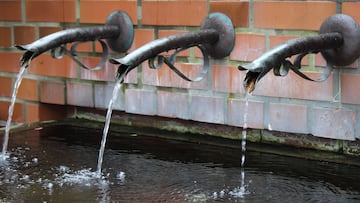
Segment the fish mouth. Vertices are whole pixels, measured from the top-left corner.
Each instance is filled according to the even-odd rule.
[[[264,65],[253,62],[244,66],[238,66],[238,69],[241,71],[247,71],[243,82],[243,86],[245,90],[246,93],[248,94],[252,93],[255,89],[256,83],[263,77],[272,69],[267,67],[270,67],[265,65]]]
[[[248,71],[243,82],[243,86],[245,90],[246,93],[248,94],[252,93],[255,89],[256,84],[260,78],[258,77],[262,74],[259,72],[254,72]]]
[[[242,66],[238,66],[238,69],[241,71],[247,71],[243,82],[243,86],[245,90],[245,93],[248,94],[252,93],[255,89],[256,84],[263,75],[263,69],[251,69],[253,64],[247,64],[249,65]]]

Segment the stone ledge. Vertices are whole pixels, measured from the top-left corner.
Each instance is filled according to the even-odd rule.
[[[153,136],[167,139],[171,139],[202,144],[206,144],[237,149],[241,149],[241,136],[242,128],[232,126],[213,124],[177,119],[161,117],[130,114],[119,111],[114,111],[110,128],[110,132],[120,132],[133,133],[134,135]],[[340,163],[360,166],[360,157],[359,140],[355,141],[346,141],[321,138],[305,134],[299,134],[262,130],[257,130],[249,129],[247,139],[247,150],[281,155],[335,163]],[[17,125],[12,127],[11,132],[22,131],[41,127],[45,127],[55,125],[67,125],[81,127],[92,128],[98,130],[104,128],[105,111],[85,108],[78,108],[75,115],[64,120],[36,122],[36,123]],[[0,129],[0,134],[4,134],[5,126]]]
[[[173,134],[191,134],[186,139],[192,140],[191,136],[201,136],[225,139],[233,141],[239,142],[237,147],[241,146],[240,141],[242,137],[242,128],[233,126],[219,124],[215,124],[172,118],[153,116],[138,115],[115,111],[113,114],[112,121],[110,129],[115,129],[115,126],[127,126],[145,129],[155,133],[162,132],[167,132]],[[275,146],[276,148],[289,147],[294,150],[301,149],[317,150],[313,156],[319,152],[328,152],[335,153],[334,158],[338,155],[348,155],[360,157],[360,140],[351,141],[347,141],[317,137],[310,134],[291,133],[256,129],[248,129],[247,140],[252,143],[256,143]],[[104,122],[104,111],[85,108],[79,108],[74,118],[83,119],[90,121]]]

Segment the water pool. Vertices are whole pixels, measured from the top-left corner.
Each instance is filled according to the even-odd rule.
[[[146,136],[132,133],[109,133],[103,164],[103,176],[99,178],[95,177],[99,147],[102,131],[77,127],[61,126],[53,126],[11,134],[9,142],[9,157],[7,161],[1,163],[0,180],[0,200],[4,202],[266,202],[360,202],[360,167],[343,164],[337,164],[320,161],[315,161],[252,151],[246,151],[245,178],[246,191],[240,194],[236,192],[240,185],[241,177],[240,170],[241,149],[233,149],[198,143],[191,143]]]

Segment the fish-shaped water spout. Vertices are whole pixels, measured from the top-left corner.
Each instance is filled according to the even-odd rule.
[[[319,82],[326,80],[329,76],[333,68],[337,66],[345,66],[354,62],[360,55],[360,29],[358,23],[350,16],[343,14],[336,14],[326,19],[321,26],[320,29],[319,35],[315,36],[310,36],[293,39],[277,46],[265,53],[251,63],[243,66],[238,66],[239,70],[247,70],[243,85],[247,93],[254,91],[256,83],[272,69],[276,76],[286,76],[289,70],[293,70],[298,75],[304,79]],[[322,75],[317,79],[312,79],[300,71],[301,67],[301,62],[304,56],[311,53],[317,53],[319,52],[322,54],[327,63]],[[297,55],[293,63],[287,58]]]

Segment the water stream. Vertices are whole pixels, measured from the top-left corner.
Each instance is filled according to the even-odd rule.
[[[230,192],[229,194],[236,197],[244,197],[244,195],[249,193],[250,192],[246,191],[245,178],[245,165],[246,153],[246,149],[247,129],[248,125],[247,123],[249,100],[248,98],[250,94],[248,93],[246,93],[245,100],[245,104],[243,118],[243,126],[241,144],[241,153],[242,151],[241,158],[241,183],[240,187],[238,187],[231,191]]]
[[[21,67],[16,79],[13,90],[12,94],[11,101],[8,112],[8,118],[6,123],[4,139],[3,138],[3,143],[2,152],[0,156],[0,160],[4,160],[8,157],[7,152],[7,151],[9,136],[14,108],[18,91],[28,64],[26,63],[27,64]],[[118,93],[122,85],[122,84],[121,80],[117,80],[115,84],[116,84],[113,91],[112,97],[109,103],[107,112],[106,116],[105,125],[103,131],[103,135],[99,152],[97,169],[96,174],[97,177],[101,177],[101,173],[103,158],[106,142],[107,137],[109,129],[110,123],[113,107],[114,102],[115,102],[118,96]]]
[[[3,141],[2,154],[0,155],[0,159],[5,160],[7,156],[6,153],[7,153],[7,149],[9,137],[10,130],[12,118],[13,113],[17,95],[18,90],[21,84],[27,65],[25,65],[21,67],[19,72],[17,76],[16,82],[15,82],[12,94],[11,101],[8,112],[8,118],[6,123],[4,139]]]
[[[245,106],[243,118],[244,122],[242,133],[242,138],[241,147],[242,151],[241,164],[241,183],[240,192],[241,190],[244,194],[245,192],[245,160],[246,148],[247,130],[247,126],[248,108],[249,104],[248,99],[248,95],[247,93],[245,100]]]
[[[102,166],[104,153],[106,142],[107,137],[109,129],[111,118],[113,107],[113,105],[116,100],[118,96],[118,94],[122,85],[122,80],[117,80],[115,84],[115,86],[113,90],[112,97],[109,103],[106,116],[105,125],[103,131],[103,135],[99,152],[97,170],[97,176],[100,177],[101,177]]]

